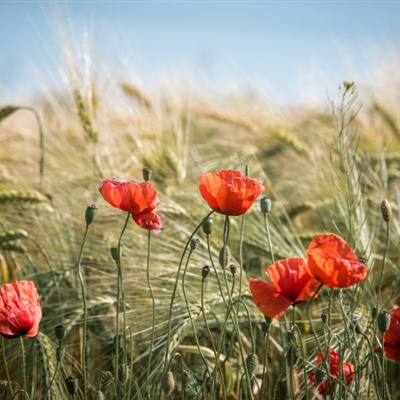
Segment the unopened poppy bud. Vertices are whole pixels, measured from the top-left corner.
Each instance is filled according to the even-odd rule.
[[[378,328],[380,332],[384,333],[388,330],[390,326],[390,322],[391,318],[389,313],[385,311],[383,311],[379,314],[378,318],[377,323],[378,321]]]
[[[60,341],[62,341],[65,335],[65,326],[63,325],[57,325],[55,328],[55,334],[56,338]]]
[[[105,398],[105,396],[103,392],[99,390],[98,389],[95,393],[94,397],[92,398],[95,400],[104,400]]]
[[[111,255],[114,261],[118,262],[119,258],[118,251],[118,247],[114,247],[116,246],[112,247],[111,246],[110,251]],[[121,254],[121,248],[120,250],[120,256]]]
[[[213,231],[213,220],[210,218],[208,218],[203,221],[202,226],[203,231],[207,236],[211,234]]]
[[[222,268],[224,269],[229,265],[230,261],[230,250],[228,246],[226,245],[222,247],[219,256],[219,263],[221,267]]]
[[[246,363],[248,372],[250,379],[253,378],[257,370],[259,363],[258,358],[256,354],[249,354],[247,358],[246,359]]]
[[[378,314],[378,310],[376,305],[374,305],[373,307],[372,305],[371,311],[371,315],[373,319],[376,319]]]
[[[200,242],[201,241],[197,238],[193,238],[190,243],[190,251],[193,252],[198,246]]]
[[[321,315],[321,319],[324,325],[325,323],[326,325],[327,320],[327,316],[326,312],[322,312]]]
[[[207,265],[203,267],[202,270],[202,279],[204,282],[207,277],[210,271],[210,269]]]
[[[355,333],[360,334],[364,333],[363,332],[362,329],[357,321],[354,321],[352,324],[353,330],[354,328]]]
[[[74,395],[78,392],[78,379],[71,376],[69,376],[65,381],[67,389],[69,394]]]
[[[93,222],[96,216],[98,209],[94,204],[92,204],[86,208],[85,215],[86,226],[90,226]]]
[[[65,348],[63,347],[57,347],[56,352],[56,358],[57,362],[61,362],[64,357],[65,353]]]
[[[322,382],[326,381],[326,373],[323,364],[320,364],[315,370],[315,380],[317,384],[321,384]]]
[[[391,219],[392,212],[390,204],[385,198],[381,203],[381,211],[384,221],[388,223]]]
[[[237,269],[236,265],[232,263],[231,265],[230,263],[230,271],[233,276],[236,274],[237,270]]]
[[[172,371],[169,370],[165,375],[163,381],[162,388],[166,397],[169,397],[174,390],[176,385],[174,377]]]
[[[150,180],[152,175],[152,170],[148,168],[143,168],[142,173],[143,171],[143,177],[146,182]]]
[[[268,317],[269,316],[264,316],[265,323],[269,326],[267,327],[270,327],[272,323],[272,318]]]
[[[287,336],[287,340],[289,343],[293,341],[292,340],[294,339],[294,334],[293,330],[287,330],[286,334]]]
[[[114,348],[117,348],[117,341],[118,343],[118,350],[121,352],[123,349],[123,335],[121,334],[117,335],[119,336],[114,336]]]
[[[260,201],[260,206],[262,213],[266,215],[267,214],[271,211],[271,208],[272,204],[270,199],[266,197],[263,197]]]

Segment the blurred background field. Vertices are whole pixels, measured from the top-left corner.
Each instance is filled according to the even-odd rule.
[[[0,114],[0,216],[1,225],[0,248],[1,283],[23,278],[35,280],[40,294],[44,317],[39,338],[30,340],[30,375],[34,383],[34,393],[42,393],[55,367],[54,358],[55,348],[54,325],[63,324],[67,327],[68,374],[79,375],[82,304],[76,280],[75,267],[85,226],[84,211],[93,202],[100,210],[90,233],[82,262],[88,287],[90,346],[89,366],[92,389],[97,386],[103,370],[112,368],[112,348],[114,335],[116,271],[108,250],[116,244],[125,217],[103,201],[97,190],[103,177],[142,180],[142,167],[153,169],[152,181],[160,196],[159,211],[164,217],[164,231],[152,237],[151,277],[157,306],[156,347],[153,358],[152,378],[156,385],[160,380],[171,289],[184,245],[194,228],[209,211],[198,190],[198,177],[205,172],[249,167],[250,176],[260,179],[266,187],[265,195],[273,200],[270,225],[275,258],[304,256],[304,251],[313,235],[325,232],[336,232],[353,245],[358,256],[368,259],[369,277],[358,294],[345,292],[346,301],[356,301],[360,323],[364,324],[375,301],[377,278],[384,248],[385,230],[379,208],[382,198],[388,199],[393,207],[392,240],[386,263],[383,292],[388,311],[399,304],[398,287],[400,276],[398,267],[400,130],[398,92],[399,86],[398,55],[390,50],[359,73],[326,73],[330,80],[303,80],[298,93],[282,84],[282,97],[275,99],[254,76],[246,85],[221,86],[195,75],[180,77],[164,71],[160,62],[160,71],[166,74],[156,85],[150,74],[143,79],[133,68],[117,70],[101,52],[89,50],[91,42],[99,46],[96,36],[79,39],[79,21],[51,20],[58,54],[47,66],[50,70],[33,68],[33,75],[19,74],[15,94],[11,83],[2,78],[1,105],[29,106],[36,110],[43,126],[44,142],[44,167],[42,183],[39,175],[40,145],[37,120],[31,110],[23,108]],[[123,259],[128,321],[133,333],[134,378],[141,384],[145,372],[151,322],[151,305],[145,277],[147,235],[134,224],[130,224],[123,241]],[[265,236],[263,218],[257,202],[246,216],[243,258],[243,286],[254,323],[255,334],[261,344],[261,313],[252,305],[247,287],[249,277],[263,278],[265,267],[272,263]],[[173,339],[193,371],[199,360],[193,351],[193,337],[182,292],[179,291],[174,312]],[[204,234],[199,233],[200,247],[192,257],[187,279],[192,313],[199,313],[201,268],[209,262]],[[216,335],[223,314],[215,280],[209,279],[206,285],[208,311],[215,319],[212,328]],[[231,243],[235,264],[239,259],[240,220],[232,218]],[[212,252],[217,258],[222,242],[223,217],[215,215],[216,232],[212,235]],[[398,364],[389,362],[390,387],[395,398],[400,392],[397,380]],[[2,2],[3,13],[23,13],[32,6]],[[58,375],[50,395],[55,399],[65,392],[63,378]],[[343,80],[355,81],[357,89],[343,101]],[[232,394],[235,390],[239,357],[231,357]],[[341,11],[343,19],[355,22],[363,13]],[[281,354],[282,348],[277,335],[270,347],[271,354]],[[309,101],[293,100],[299,92],[318,95]],[[272,376],[276,377],[280,361],[271,357]],[[208,347],[205,331],[198,320],[201,343]],[[385,17],[391,17],[397,4],[386,4]],[[292,79],[276,62],[282,82]],[[316,349],[310,345],[309,360],[314,362]],[[312,6],[296,2],[285,5],[303,8]],[[313,314],[317,318],[322,312],[317,302]],[[2,76],[10,66],[2,60]],[[348,139],[341,148],[340,131]],[[20,82],[27,82],[25,99]],[[310,330],[304,317],[304,333]],[[16,367],[12,380],[19,380]],[[122,54],[124,48],[112,42]],[[7,353],[12,354],[12,346],[7,345]],[[379,26],[379,11],[374,22]],[[304,390],[300,381],[297,393]],[[73,18],[75,5],[70,3]],[[399,27],[393,19],[392,29]],[[282,64],[293,62],[289,57]]]

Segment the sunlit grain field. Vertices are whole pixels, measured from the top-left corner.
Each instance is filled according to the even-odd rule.
[[[181,88],[152,93],[143,85],[118,79],[105,85],[70,68],[70,85],[64,93],[47,94],[32,104],[6,104],[0,111],[0,216],[0,271],[2,284],[23,280],[35,282],[43,315],[37,336],[1,340],[0,374],[2,399],[164,399],[301,399],[324,398],[387,399],[400,397],[399,366],[394,355],[382,356],[381,320],[399,305],[399,268],[398,168],[400,161],[400,137],[395,96],[389,91],[372,95],[351,82],[338,83],[338,89],[321,107],[279,107],[256,91],[225,96],[211,91],[209,97]],[[344,239],[367,269],[366,278],[349,287],[334,288],[324,285],[321,292],[287,310],[280,318],[267,318],[255,305],[248,285],[251,278],[267,281],[264,270],[276,260],[304,257],[313,237],[330,232]],[[200,175],[235,169],[258,181],[266,188],[247,212],[233,217],[214,211],[212,232],[202,224],[212,210],[199,192]],[[157,234],[141,227],[122,211],[108,204],[97,189],[104,178],[143,182],[142,168],[152,170],[150,181],[159,196],[157,211],[163,218],[163,230]],[[327,348],[334,349],[340,359],[335,372],[328,368],[334,354],[317,363],[317,356]],[[390,327],[390,341],[400,346],[399,320]],[[85,221],[85,212],[93,204],[98,211],[92,224]],[[272,202],[268,213],[260,204],[265,197]],[[25,360],[22,366],[20,342],[24,345]],[[344,363],[353,364],[350,379]],[[229,258],[222,256],[229,246]]]

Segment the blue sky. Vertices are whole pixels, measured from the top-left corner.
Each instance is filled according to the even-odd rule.
[[[246,88],[257,85],[275,102],[299,102],[313,95],[324,97],[327,90],[333,90],[341,80],[358,80],[367,85],[370,69],[398,46],[400,29],[400,2],[396,1],[123,1],[0,1],[0,95],[5,103],[42,90],[49,70],[56,70],[60,63],[57,40],[54,31],[54,9],[62,10],[57,14],[74,26],[77,32],[87,30],[92,44],[93,54],[99,65],[111,68],[120,75],[140,77],[144,85],[171,78],[175,81],[188,79],[204,86],[210,85],[222,90],[228,90],[234,86]],[[53,85],[55,81],[49,80],[48,85]]]

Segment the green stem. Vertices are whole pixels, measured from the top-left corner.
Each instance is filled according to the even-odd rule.
[[[19,336],[20,347],[21,353],[21,361],[23,380],[23,398],[24,400],[28,400],[27,389],[27,381],[26,370],[25,355],[25,351],[24,347],[23,338],[22,336]]]
[[[129,221],[130,213],[128,212],[125,222],[119,237],[117,251],[117,261],[116,261],[118,273],[117,282],[117,299],[116,322],[115,347],[115,357],[114,386],[114,394],[115,400],[119,399],[118,398],[118,380],[119,358],[119,320],[121,297],[121,293],[123,289],[123,283],[121,259],[121,247],[122,237],[125,231]],[[124,336],[125,338],[125,331]]]
[[[274,255],[272,247],[272,243],[270,234],[269,225],[268,221],[267,214],[264,214],[264,222],[266,233],[268,244],[271,256],[272,263],[276,262],[275,261]]]
[[[148,234],[147,259],[147,263],[146,274],[147,282],[150,293],[152,304],[152,324],[151,339],[149,351],[149,356],[147,372],[146,379],[146,392],[148,396],[150,396],[149,389],[149,380],[151,367],[152,353],[154,344],[155,336],[156,311],[155,304],[155,299],[153,290],[151,285],[150,276],[150,264],[151,242],[151,232],[149,229]]]
[[[179,277],[185,255],[188,248],[190,244],[192,239],[205,220],[211,216],[215,212],[213,211],[209,212],[205,218],[200,222],[190,236],[186,244],[181,257],[178,267],[177,271],[174,285],[169,308],[168,327],[166,347],[164,363],[163,372],[163,378],[167,372],[168,362],[169,350],[171,338],[172,324],[172,318],[173,304],[175,299],[177,287],[179,281]],[[159,397],[161,400],[162,394],[162,387],[160,391]]]
[[[11,381],[9,373],[8,364],[6,355],[5,350],[5,345],[4,338],[2,335],[1,337],[2,353],[3,361],[5,369],[7,380],[8,388],[10,388],[11,393],[12,397],[14,394],[13,387],[12,389]]]
[[[267,382],[268,384],[267,388],[268,392],[268,396],[267,397],[269,400],[270,396],[269,378],[268,353],[269,338],[270,332],[270,324],[266,323],[267,327],[267,330],[265,334],[264,341],[264,359],[263,366],[262,379],[261,392],[261,396],[260,400],[264,400],[265,386]]]
[[[380,310],[379,308],[379,304],[383,285],[383,279],[384,269],[386,257],[388,250],[390,235],[390,222],[389,220],[386,224],[386,231],[385,246],[383,255],[381,268],[380,275],[378,290],[377,299],[378,315]]]
[[[82,242],[80,251],[77,263],[77,272],[81,287],[83,306],[83,349],[82,360],[84,383],[84,400],[87,400],[87,385],[88,379],[87,356],[87,303],[85,286],[81,271],[81,262],[83,251],[90,226],[86,225],[84,237]]]

